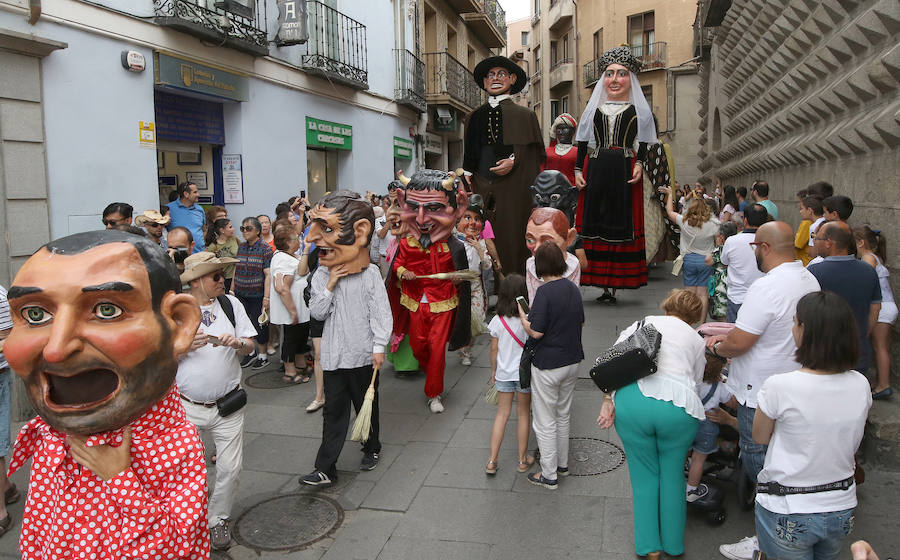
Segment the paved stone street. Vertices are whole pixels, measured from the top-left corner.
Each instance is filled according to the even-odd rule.
[[[426,408],[422,377],[398,379],[389,365],[383,373],[380,390],[383,451],[376,471],[359,472],[359,444],[347,441],[339,465],[339,484],[328,490],[310,490],[298,485],[298,475],[312,471],[321,431],[321,413],[307,414],[304,409],[315,393],[313,384],[285,387],[275,372],[244,372],[250,403],[246,409],[244,469],[233,517],[237,541],[227,554],[214,553],[212,558],[291,558],[316,560],[387,559],[445,559],[594,558],[620,560],[633,559],[632,508],[627,467],[618,454],[619,441],[614,430],[600,430],[595,423],[602,398],[586,375],[593,358],[613,341],[617,333],[639,317],[654,312],[667,292],[681,283],[662,266],[651,271],[650,285],[636,292],[620,292],[618,306],[610,307],[594,302],[599,290],[584,289],[587,320],[583,337],[587,359],[582,364],[573,407],[571,438],[580,438],[573,446],[570,463],[574,472],[611,471],[591,476],[569,476],[555,493],[530,484],[516,470],[515,409],[502,446],[498,474],[488,478],[483,471],[495,409],[481,398],[490,375],[488,335],[480,337],[472,367],[461,367],[454,354],[447,359],[445,413],[433,416]],[[859,489],[860,501],[854,537],[869,539],[885,557],[900,551],[895,500],[900,488],[900,475],[869,471],[867,483]],[[752,514],[736,507],[734,486],[726,483],[728,519],[721,527],[710,528],[702,514],[689,513],[686,558],[716,559],[718,545],[753,533]],[[17,524],[0,543],[0,558],[16,558],[16,536],[24,504],[10,507]],[[25,469],[13,478],[22,488],[27,484]],[[210,483],[214,478],[214,466],[210,465]]]

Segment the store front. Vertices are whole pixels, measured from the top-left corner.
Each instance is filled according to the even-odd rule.
[[[340,189],[338,168],[353,149],[353,127],[345,124],[322,120],[307,116],[306,120],[307,162],[307,183],[309,200],[314,201],[320,200],[326,192],[331,192]]]

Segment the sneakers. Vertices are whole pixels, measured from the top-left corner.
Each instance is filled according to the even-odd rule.
[[[709,487],[704,483],[700,483],[696,488],[692,489],[688,489],[686,493],[686,500],[689,504],[699,500],[703,498],[709,494]]]
[[[326,474],[321,471],[317,470],[307,475],[300,477],[299,482],[306,485],[312,486],[331,487],[335,482]]]
[[[216,550],[225,550],[230,547],[232,538],[228,526],[227,520],[222,520],[220,523],[210,528],[211,547]]]
[[[251,369],[256,370],[260,370],[268,366],[269,362],[268,358],[267,358],[262,355],[256,357],[250,365]]]
[[[557,473],[558,477],[565,477],[569,476],[569,468],[567,467],[558,467],[557,469]]]
[[[361,471],[371,471],[375,469],[378,463],[379,459],[379,453],[365,453],[362,459],[359,467]]]
[[[753,536],[751,537],[745,537],[737,543],[721,545],[718,550],[723,556],[732,560],[752,560],[754,553],[759,549],[757,537]]]
[[[472,364],[471,352],[468,350],[462,350],[459,352],[460,362],[463,366],[471,366]]]
[[[535,485],[542,486],[550,490],[556,490],[558,487],[558,480],[551,480],[544,477],[540,471],[531,473],[527,477],[528,481]]]
[[[257,352],[252,353],[247,355],[242,358],[240,362],[240,367],[248,367],[257,357]]]
[[[428,404],[431,412],[436,414],[444,411],[444,408],[441,402],[441,396],[437,396],[428,400]]]

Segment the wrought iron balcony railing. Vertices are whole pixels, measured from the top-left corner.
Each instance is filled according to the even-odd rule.
[[[366,26],[318,0],[307,0],[310,36],[307,45],[307,54],[302,56],[302,64],[305,71],[320,75],[358,89],[368,89]]]
[[[426,81],[426,95],[446,95],[450,97],[471,110],[481,105],[484,101],[483,91],[477,84],[467,68],[446,52],[425,53]]]
[[[412,107],[421,112],[426,111],[425,86],[425,63],[408,50],[400,49],[395,49],[396,72],[395,89],[394,97],[397,102]]]
[[[206,2],[200,5],[201,0],[154,0],[154,21],[159,25],[168,27],[245,52],[259,56],[268,55],[265,1],[255,2],[254,14],[246,17],[220,8],[208,7]],[[214,5],[211,0],[208,5]]]
[[[667,42],[656,42],[645,45],[640,45],[631,47],[632,53],[642,61],[641,71],[648,71],[667,67]],[[583,66],[584,86],[589,87],[598,81],[601,73],[598,58],[587,63]]]
[[[506,37],[506,31],[505,12],[497,0],[483,0],[483,8],[485,13],[489,18],[500,33],[501,36]]]

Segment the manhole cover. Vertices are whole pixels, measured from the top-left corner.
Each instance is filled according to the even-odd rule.
[[[621,467],[625,460],[624,451],[618,446],[609,442],[594,438],[570,438],[569,445],[569,464],[570,474],[574,476],[592,476],[607,473]]]
[[[325,496],[308,494],[293,494],[277,497],[264,501],[250,508],[240,516],[235,524],[235,539],[245,546],[261,551],[291,551],[298,550],[328,536],[343,522],[344,516],[343,510],[337,502]]]
[[[267,371],[262,371],[252,375],[245,379],[244,383],[252,387],[259,389],[278,389],[295,385],[294,383],[285,382],[282,378],[283,373],[274,369]]]

